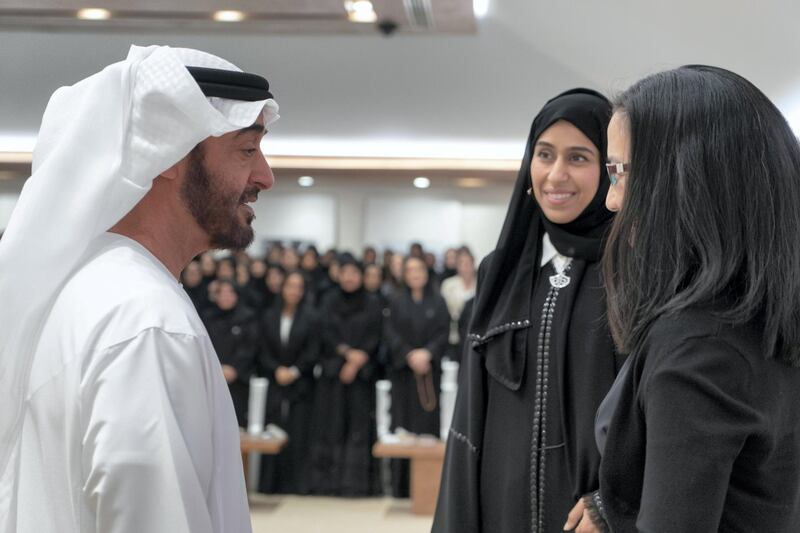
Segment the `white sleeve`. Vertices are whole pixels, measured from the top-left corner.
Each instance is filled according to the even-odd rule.
[[[202,342],[196,336],[171,334],[159,329],[148,329],[130,340],[96,355],[84,374],[82,384],[84,495],[96,519],[96,531],[106,533],[212,533],[214,528],[207,497],[213,469],[213,447],[212,436],[213,406],[209,404],[209,368],[204,363]]]

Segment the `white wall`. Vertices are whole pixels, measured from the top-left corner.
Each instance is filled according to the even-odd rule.
[[[261,243],[267,240],[298,241],[311,241],[324,249],[335,245],[337,241],[336,230],[336,198],[330,195],[318,194],[284,194],[269,192],[262,192],[254,207],[256,218],[253,224],[257,239],[251,251],[256,254],[263,253]]]
[[[432,188],[427,190],[417,190],[406,184],[366,183],[362,181],[347,182],[318,180],[319,185],[305,190],[287,182],[277,184],[273,190],[262,192],[254,208],[257,217],[253,224],[257,238],[251,250],[255,254],[263,253],[265,242],[274,240],[314,242],[321,250],[333,247],[358,253],[366,245],[405,251],[411,242],[419,241],[428,249],[439,252],[450,246],[468,245],[479,260],[494,248],[504,219],[511,186],[495,186],[485,189]],[[7,184],[0,192],[0,231],[5,227],[20,193],[8,189]]]

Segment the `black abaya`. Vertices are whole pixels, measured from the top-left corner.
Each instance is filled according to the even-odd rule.
[[[421,301],[414,301],[408,289],[396,293],[390,300],[388,316],[384,323],[384,337],[389,353],[389,378],[392,382],[391,397],[391,415],[393,431],[401,427],[413,433],[438,436],[440,429],[438,400],[441,376],[441,360],[448,346],[450,316],[444,298],[432,291],[427,291]],[[392,467],[392,484],[394,497],[407,497],[409,492],[409,466],[407,460],[395,460]],[[409,366],[406,358],[409,352],[420,347],[431,352],[431,372],[426,376],[417,376]]]
[[[321,363],[322,371],[317,387],[314,411],[314,428],[311,453],[311,490],[319,494],[364,496],[376,493],[377,480],[375,463],[370,453],[375,439],[374,406],[374,382],[377,365],[376,356],[381,337],[382,313],[377,299],[362,289],[350,295],[338,288],[327,293],[321,305],[323,347]],[[346,359],[336,351],[342,344],[368,353],[369,360],[359,371],[353,383],[345,384],[338,377]]]

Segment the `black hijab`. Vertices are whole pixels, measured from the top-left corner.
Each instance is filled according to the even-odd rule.
[[[564,92],[548,101],[533,121],[505,221],[495,250],[481,268],[479,292],[475,299],[475,308],[470,328],[472,341],[483,344],[499,333],[528,326],[530,319],[530,300],[533,282],[539,269],[541,234],[546,231],[556,249],[563,255],[592,262],[599,260],[602,253],[603,240],[613,214],[606,209],[605,200],[609,183],[604,163],[607,143],[607,128],[612,108],[608,100],[599,93],[588,89],[577,88]],[[589,205],[574,221],[564,224],[555,224],[547,219],[532,194],[528,194],[531,184],[530,168],[536,141],[545,130],[559,120],[564,120],[575,126],[595,144],[599,151],[601,164],[598,190]]]
[[[362,311],[365,307],[368,295],[366,290],[363,285],[363,279],[361,285],[353,292],[346,292],[340,286],[339,291],[339,296],[335,302],[333,310],[338,316],[347,317]],[[347,251],[339,256],[338,261],[340,270],[346,266],[352,266],[358,269],[361,273],[363,278],[364,268],[362,263],[355,259],[355,257]]]

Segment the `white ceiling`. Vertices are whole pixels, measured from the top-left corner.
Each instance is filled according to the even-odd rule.
[[[265,149],[274,153],[332,152],[336,155],[360,155],[369,147],[374,155],[479,154],[518,157],[532,117],[546,99],[567,88],[586,85],[613,94],[647,73],[687,63],[707,63],[729,68],[749,78],[789,114],[800,119],[800,42],[797,27],[800,17],[800,3],[791,1],[693,0],[658,2],[642,0],[491,0],[489,16],[479,21],[476,34],[458,35],[399,33],[387,39],[376,32],[349,35],[289,34],[164,32],[101,32],[0,30],[0,151],[9,149],[10,137],[34,136],[49,96],[58,86],[72,83],[125,56],[130,43],[196,47],[223,56],[245,69],[267,76],[281,108],[282,118],[273,128]]]

